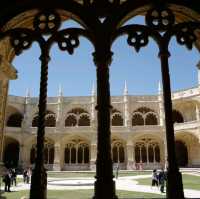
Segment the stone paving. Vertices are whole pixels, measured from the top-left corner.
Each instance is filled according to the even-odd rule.
[[[50,190],[64,190],[89,189],[93,189],[94,187],[94,178],[87,177],[79,177],[77,178],[48,178],[48,184],[47,188]],[[148,178],[152,176],[150,175],[138,175],[134,176],[128,176],[120,177],[117,179],[115,179],[116,183],[116,189],[119,190],[132,191],[148,193],[153,193],[155,194],[162,195],[157,187],[153,187],[145,185],[138,185],[137,179],[146,178]],[[200,190],[184,189],[184,191],[185,197],[190,198],[200,198]],[[25,184],[22,182],[15,187],[11,187],[11,190],[14,191],[26,190],[30,189],[30,184]],[[195,173],[192,175],[200,175]]]

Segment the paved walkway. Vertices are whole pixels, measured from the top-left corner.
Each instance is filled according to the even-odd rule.
[[[93,189],[94,187],[94,178],[91,178],[81,177],[79,178],[48,178],[48,183],[47,188],[50,190],[64,190],[89,189]],[[120,177],[117,179],[115,179],[116,183],[116,189],[121,190],[132,191],[150,193],[158,194],[158,198],[161,194],[158,188],[156,187],[151,188],[151,186],[143,185],[138,185],[137,179],[148,178],[152,176],[150,175],[139,175],[135,176],[130,176]],[[188,189],[184,189],[184,191],[185,197],[190,198],[200,198],[200,191]],[[11,190],[14,191],[26,190],[30,189],[30,184],[18,183],[17,187],[12,187]]]

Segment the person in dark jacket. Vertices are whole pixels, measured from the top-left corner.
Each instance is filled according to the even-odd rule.
[[[161,171],[159,173],[159,181],[160,189],[161,193],[164,193],[164,189],[166,177],[166,174],[162,168]]]
[[[11,172],[10,174],[9,170],[7,170],[6,173],[3,178],[3,182],[5,183],[5,190],[4,188],[5,192],[10,192],[11,180]]]

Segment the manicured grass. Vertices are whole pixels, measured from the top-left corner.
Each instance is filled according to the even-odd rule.
[[[185,189],[191,189],[200,190],[200,176],[195,176],[187,174],[184,174],[182,175],[183,179],[183,185]],[[137,184],[144,185],[151,185],[151,178],[147,178],[143,179],[139,179],[135,180],[139,183]]]
[[[185,189],[191,189],[200,190],[200,176],[196,176],[185,174],[181,175],[183,176],[183,185]]]
[[[49,190],[48,193],[48,199],[92,199],[93,195],[93,190],[65,190],[59,191]],[[165,197],[157,194],[144,193],[138,192],[121,191],[117,191],[117,193],[118,197],[122,199],[129,198],[163,198]],[[26,191],[19,191],[21,192],[17,192],[3,193],[1,199],[19,199],[23,196],[28,196],[30,192]]]

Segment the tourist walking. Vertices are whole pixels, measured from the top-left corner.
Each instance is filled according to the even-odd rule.
[[[116,168],[116,180],[118,178],[119,170],[119,163],[117,163]]]
[[[155,168],[152,173],[152,182],[151,187],[157,186],[158,188],[158,178],[157,171]]]
[[[160,189],[161,193],[164,193],[164,189],[165,185],[166,175],[164,171],[164,169],[160,169],[162,170],[159,172],[159,181]]]
[[[17,176],[16,168],[15,170],[14,168],[10,170],[11,176],[11,185],[13,185],[17,186],[17,178],[16,180]]]
[[[3,181],[5,185],[5,189],[4,187],[5,192],[10,192],[11,180],[11,174],[9,170],[8,169],[3,177]]]

